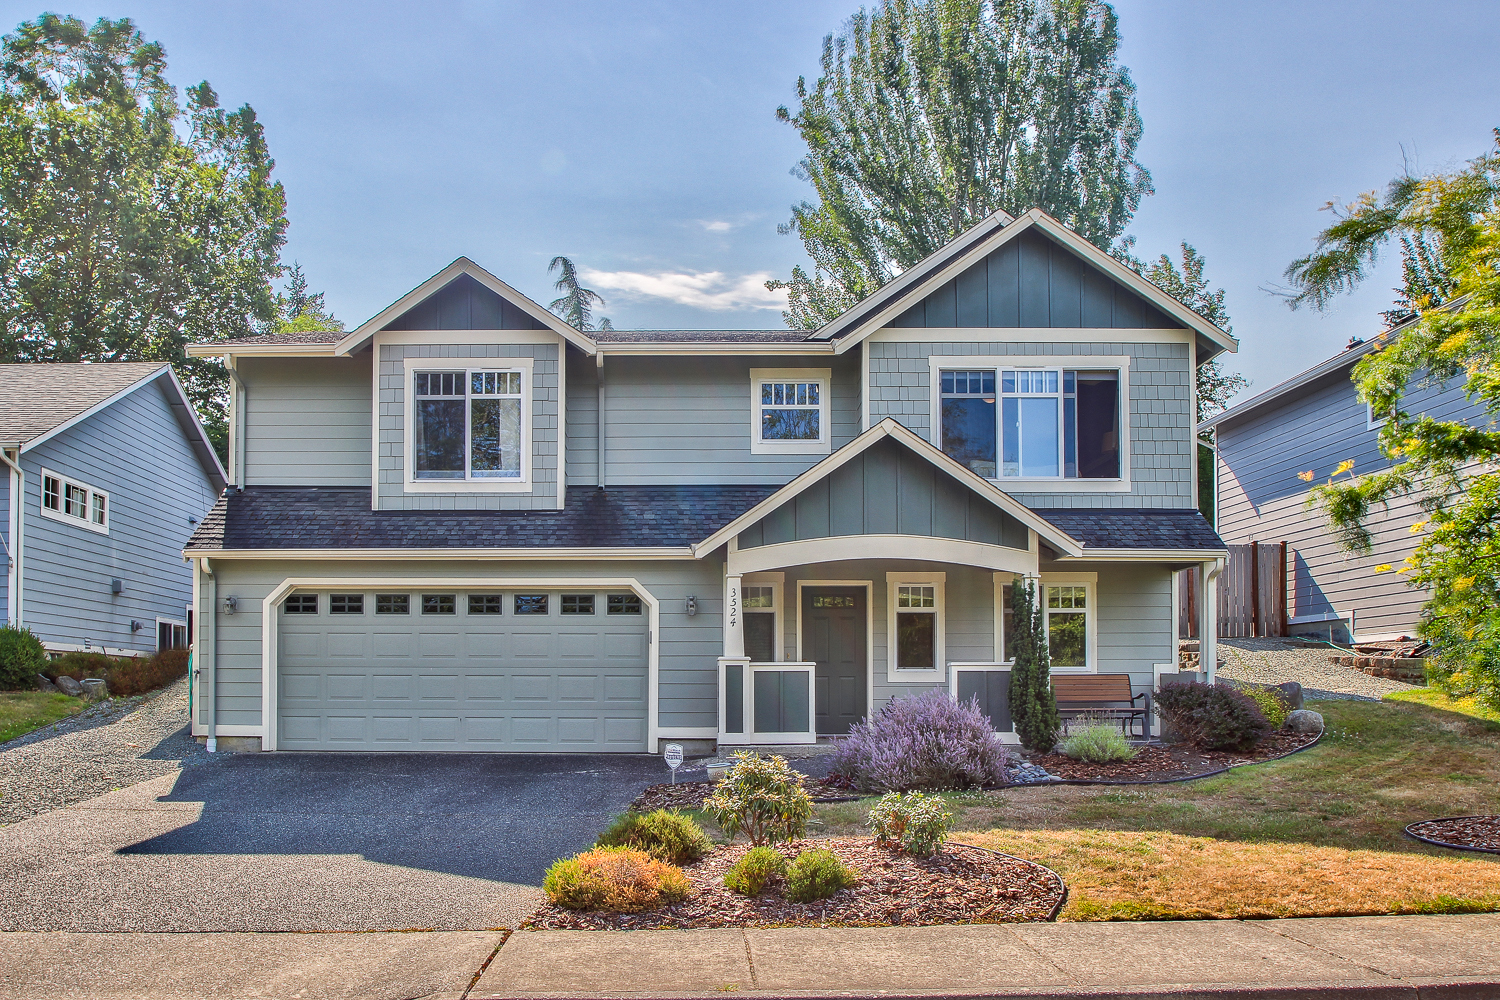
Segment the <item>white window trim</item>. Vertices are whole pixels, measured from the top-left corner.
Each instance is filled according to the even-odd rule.
[[[405,358],[403,362],[403,437],[405,476],[404,490],[409,493],[511,493],[532,491],[532,454],[534,450],[533,387],[534,358]],[[470,372],[514,371],[522,373],[521,412],[522,421],[521,434],[525,444],[521,452],[521,479],[418,480],[415,475],[414,442],[415,397],[414,376],[418,371],[443,372],[464,372],[466,383]],[[465,400],[467,406],[471,398],[466,391]]]
[[[1375,417],[1372,403],[1366,402],[1366,426],[1367,430],[1377,430],[1384,427],[1390,417],[1385,417],[1377,420]]]
[[[1003,610],[1004,594],[1010,587],[1017,576],[1024,580],[1031,579],[1034,584],[1035,578],[1029,578],[1021,574],[994,572],[992,576],[994,591],[994,653],[992,663],[1013,666],[1013,659],[1004,659]]]
[[[893,683],[929,683],[946,681],[947,673],[945,640],[946,630],[945,587],[946,572],[888,572],[886,576],[887,586],[887,681]],[[935,634],[934,667],[928,670],[897,669],[897,590],[903,586],[931,586],[935,589],[934,599],[936,616]]]
[[[989,481],[1006,490],[1015,492],[1100,493],[1131,491],[1132,441],[1132,410],[1130,388],[1130,355],[1031,355],[929,356],[929,398],[930,404],[928,441],[941,450],[941,370],[994,370],[997,377],[997,449],[1003,446],[999,438],[998,415],[998,388],[999,372],[1004,369],[1114,369],[1119,372],[1121,409],[1120,416],[1120,451],[1121,477],[1117,479],[1090,479],[998,477]]]
[[[1045,588],[1050,585],[1065,586],[1084,586],[1086,595],[1085,621],[1086,625],[1085,646],[1086,665],[1082,667],[1050,667],[1051,674],[1097,674],[1099,665],[1097,643],[1098,619],[1099,611],[1097,593],[1097,572],[1082,573],[1040,573],[1037,598],[1041,603],[1044,619],[1044,627],[1049,627]]]
[[[785,650],[784,621],[784,572],[747,574],[741,577],[741,594],[747,587],[769,587],[772,591],[772,608],[769,613],[773,618],[773,662],[784,662]],[[742,613],[747,619],[750,614],[767,614],[764,610],[751,610],[744,607],[742,598]]]
[[[157,645],[159,650],[160,627],[165,624],[184,629],[184,636],[186,639],[187,625],[186,620],[182,620],[159,617],[155,618],[156,626]],[[175,648],[187,648],[186,644],[182,647],[172,647]]]
[[[831,368],[762,369],[753,367],[750,371],[750,433],[752,454],[831,454],[830,404],[831,380]],[[820,385],[819,422],[820,437],[816,440],[779,440],[767,441],[761,439],[760,398],[760,384],[767,381],[783,381],[816,382]]]
[[[106,535],[110,534],[110,524],[113,514],[113,502],[109,492],[92,487],[83,481],[43,467],[41,471],[41,477],[38,482],[39,512],[45,518],[89,530],[93,532]],[[61,510],[53,510],[45,505],[45,479],[50,477],[59,480],[62,486],[64,498],[69,486],[87,491],[89,495],[89,507],[88,516],[81,519],[65,513]],[[92,516],[95,495],[102,496],[105,502],[105,519],[103,524],[96,523]]]

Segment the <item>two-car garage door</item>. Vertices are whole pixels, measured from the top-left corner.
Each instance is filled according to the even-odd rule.
[[[641,752],[647,750],[648,625],[640,599],[625,591],[360,591],[350,590],[293,592],[278,609],[278,750],[571,752]]]

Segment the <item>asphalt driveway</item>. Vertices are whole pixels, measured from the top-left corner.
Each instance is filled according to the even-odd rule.
[[[419,928],[462,930],[513,926],[538,903],[541,877],[551,861],[589,846],[600,827],[645,787],[669,775],[659,757],[610,755],[350,754],[278,753],[227,756],[0,829],[0,930],[145,931],[369,930]]]

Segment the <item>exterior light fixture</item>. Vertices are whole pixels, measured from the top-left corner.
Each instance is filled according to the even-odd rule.
[[[697,604],[695,596],[690,596],[686,598],[685,607],[686,614],[691,617],[697,615]]]
[[[233,595],[229,595],[223,598],[224,615],[232,615],[236,613],[238,605],[238,597]]]

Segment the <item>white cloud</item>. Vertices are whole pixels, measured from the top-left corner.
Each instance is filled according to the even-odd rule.
[[[728,221],[720,220],[708,221],[700,220],[700,223],[706,231],[713,232],[727,232],[735,228],[735,224]]]
[[[628,298],[663,299],[679,304],[717,311],[744,309],[780,310],[786,307],[785,291],[772,291],[765,288],[765,282],[774,276],[769,272],[760,272],[734,277],[718,271],[683,273],[660,272],[651,274],[626,271],[608,272],[582,268],[579,273],[589,287],[623,294]]]

